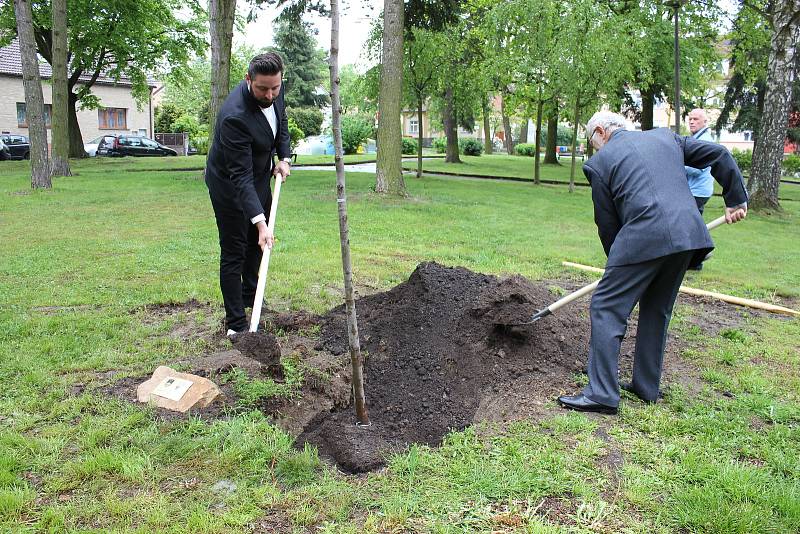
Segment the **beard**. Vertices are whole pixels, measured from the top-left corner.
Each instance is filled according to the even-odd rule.
[[[260,107],[263,109],[270,107],[273,103],[273,100],[264,98],[265,99],[259,99],[254,96],[254,98]]]

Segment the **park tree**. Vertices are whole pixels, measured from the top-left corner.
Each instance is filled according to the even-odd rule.
[[[52,176],[70,176],[71,172],[69,164],[69,131],[68,124],[69,111],[68,62],[67,50],[68,46],[66,0],[52,0],[52,33],[53,39],[52,86],[52,111],[51,115],[52,155]]]
[[[674,87],[674,54],[670,53],[674,46],[674,11],[669,0],[644,0],[637,2],[626,0],[604,0],[603,4],[625,23],[623,29],[627,36],[627,42],[635,51],[634,72],[632,78],[624,80],[620,88],[628,103],[626,113],[641,123],[642,130],[653,129],[653,111],[656,100],[665,99],[675,102]],[[681,97],[699,105],[703,98],[719,81],[717,67],[720,58],[717,50],[718,39],[718,28],[721,23],[722,12],[717,6],[708,2],[690,1],[681,3],[679,14],[680,28],[680,71]],[[642,103],[635,103],[630,91],[638,87]]]
[[[233,30],[236,13],[236,0],[208,0],[209,31],[211,43],[210,100],[208,113],[209,127],[209,137],[213,139],[213,130],[215,126],[216,117],[230,91],[231,61]]]
[[[335,152],[337,203],[344,285],[345,307],[347,317],[348,339],[351,361],[353,392],[357,423],[367,427],[370,423],[366,402],[363,375],[363,357],[361,352],[355,302],[355,293],[352,280],[352,264],[350,251],[349,230],[346,196],[346,186],[342,143],[341,110],[339,99],[339,85],[340,81],[338,69],[339,34],[339,19],[338,0],[331,0],[331,44],[329,61],[332,113],[332,126]]]
[[[287,107],[294,108],[300,108],[309,107],[319,109],[329,104],[329,97],[318,90],[325,85],[325,53],[317,48],[313,30],[309,24],[301,20],[293,20],[283,19],[278,22],[274,37],[275,50],[283,57],[285,65],[284,77],[286,86],[285,98]]]
[[[404,11],[402,0],[384,0],[382,52],[377,140],[376,192],[404,196],[406,191],[401,164],[402,157],[401,148],[401,125],[399,119],[401,115],[403,75],[403,23]]]
[[[539,148],[542,137],[542,124],[545,104],[555,98],[559,92],[556,85],[557,79],[555,72],[561,22],[558,4],[551,0],[514,0],[495,4],[485,19],[487,35],[491,33],[491,28],[498,28],[506,37],[505,47],[491,49],[497,51],[488,62],[502,72],[512,73],[511,83],[515,89],[508,99],[512,102],[512,106],[522,110],[523,126],[519,137],[527,139],[527,123],[529,117],[536,117],[535,145]],[[536,149],[534,163],[534,183],[538,184],[540,180],[540,154]]]
[[[793,99],[793,93],[800,63],[797,52],[800,41],[800,0],[744,0],[742,10],[751,10],[759,14],[769,31],[769,45],[763,85],[763,104],[757,142],[754,147],[750,178],[751,202],[755,208],[780,209],[778,194],[782,169],[782,156]]]
[[[405,81],[407,91],[413,104],[417,111],[418,123],[417,166],[417,178],[422,178],[422,156],[424,132],[423,112],[426,104],[430,99],[438,82],[438,74],[441,50],[447,45],[442,39],[442,33],[419,28],[412,28],[407,34],[404,45],[405,51],[405,66],[406,70]]]
[[[34,189],[48,189],[52,187],[50,164],[48,154],[48,145],[45,122],[43,95],[39,70],[39,64],[37,58],[31,7],[29,0],[14,0],[14,8],[22,62],[23,82],[26,106],[26,114],[30,138],[31,184]]]
[[[636,59],[625,29],[625,19],[617,16],[605,6],[590,0],[572,0],[565,4],[565,17],[566,23],[560,31],[559,52],[561,56],[557,62],[559,66],[558,85],[563,88],[563,95],[571,114],[569,118],[573,125],[572,148],[572,162],[570,176],[570,192],[574,192],[578,131],[586,111],[596,108],[603,98],[610,100],[616,97],[618,89],[626,79],[630,79]]]
[[[141,0],[134,2],[123,0],[107,0],[100,10],[92,0],[75,0],[70,2],[67,10],[69,71],[68,83],[70,144],[70,157],[85,157],[82,137],[77,119],[77,108],[90,109],[101,107],[102,103],[91,91],[101,74],[116,79],[129,78],[133,95],[140,104],[146,102],[149,96],[148,73],[180,68],[185,65],[193,54],[201,54],[205,48],[203,19],[204,15],[198,4],[190,3],[186,12],[178,18],[176,11],[188,5],[176,0]],[[39,55],[52,65],[53,61],[53,44],[51,2],[47,0],[35,0],[30,2],[32,10],[34,35]],[[7,3],[0,7],[0,33],[12,36],[16,33],[16,21],[13,11]]]

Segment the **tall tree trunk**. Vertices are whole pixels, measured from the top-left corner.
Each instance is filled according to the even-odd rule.
[[[580,118],[580,98],[576,98],[574,113],[573,131],[571,153],[571,164],[569,186],[569,191],[570,193],[574,192],[575,186],[575,176],[577,156],[577,137]]]
[[[509,117],[506,111],[506,92],[503,92],[503,97],[501,105],[502,124],[503,124],[505,139],[505,145],[508,155],[513,155],[514,151],[514,144],[512,135],[512,131]]]
[[[52,187],[48,151],[48,145],[45,121],[43,96],[37,56],[37,46],[35,41],[30,0],[14,0],[15,11],[21,56],[27,120],[30,140],[31,186],[35,189],[44,188],[48,189]]]
[[[455,110],[453,90],[448,81],[444,97],[445,103],[442,115],[442,119],[447,143],[445,161],[449,163],[461,163],[459,155],[458,137],[457,126],[455,116]]]
[[[384,20],[379,101],[379,116],[377,136],[376,192],[403,196],[407,193],[402,173],[401,108],[403,60],[403,27],[404,5],[402,0],[384,0]]]
[[[52,111],[51,115],[52,157],[52,176],[70,176],[71,172],[68,159],[69,153],[69,109],[68,96],[69,90],[67,78],[67,27],[66,0],[52,0],[52,37],[53,41],[52,50]]]
[[[545,164],[559,164],[556,151],[557,151],[558,116],[557,104],[553,103],[554,107],[548,117],[547,126],[547,138],[544,161]]]
[[[536,131],[535,129],[535,154],[534,152],[535,163],[534,184],[539,185],[540,183],[540,177],[541,157],[540,152],[542,128],[542,118],[544,102],[541,98],[541,86],[539,92],[539,100],[537,104]]]
[[[83,158],[87,157],[84,146],[80,125],[77,118],[77,96],[73,93],[71,88],[68,88],[68,120],[69,142],[69,158]]]
[[[216,124],[216,117],[230,90],[230,63],[234,20],[235,16],[236,0],[209,0],[209,4],[211,51],[211,97],[209,107],[209,141],[213,141],[213,135]]]
[[[357,423],[365,426],[370,424],[365,398],[363,378],[363,358],[361,352],[353,287],[347,209],[341,125],[341,113],[339,87],[340,82],[338,69],[339,29],[339,19],[338,0],[331,0],[331,43],[329,65],[331,84],[332,124],[334,140],[337,181],[337,202],[339,218],[340,244],[342,259],[349,343],[351,360],[353,392]]]
[[[796,56],[800,35],[800,0],[785,0],[775,4],[772,20],[774,32],[771,38],[764,107],[759,135],[759,142],[754,148],[751,172],[751,179],[754,186],[751,202],[754,208],[780,209],[778,194],[782,169],[782,157],[792,99],[792,89],[796,75]]]
[[[651,88],[641,90],[642,109],[641,116],[641,129],[644,131],[653,129],[654,94],[654,90]]]
[[[423,165],[422,161],[423,149],[423,141],[424,137],[423,132],[423,106],[424,102],[422,98],[418,98],[418,138],[417,163],[417,178],[422,178],[422,169]]]
[[[482,106],[483,121],[484,137],[484,154],[493,154],[493,142],[491,130],[489,114],[490,114],[490,108],[484,99]]]
[[[521,125],[520,129],[520,133],[518,143],[528,143],[528,140],[529,118],[525,117]]]

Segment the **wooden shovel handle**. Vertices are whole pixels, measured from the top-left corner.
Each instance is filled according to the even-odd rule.
[[[598,280],[586,286],[560,299],[549,306],[548,309],[553,313],[565,305],[594,291],[601,280]],[[708,223],[706,226],[709,231],[727,222],[724,215]],[[597,272],[604,272],[604,269],[597,269]]]
[[[251,318],[249,332],[256,332],[260,321],[267,275],[269,264],[271,248],[266,246],[263,252],[258,274],[258,280]],[[281,175],[276,175],[275,180],[275,186],[273,191],[268,223],[268,229],[274,237],[274,232],[277,209],[281,186],[283,179]]]

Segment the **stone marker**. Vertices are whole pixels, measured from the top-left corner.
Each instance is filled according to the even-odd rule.
[[[202,408],[207,406],[222,394],[215,383],[203,377],[190,374],[178,372],[167,366],[159,366],[154,372],[151,378],[138,386],[137,391],[138,401],[145,403],[152,402],[158,407],[184,413],[192,408]],[[183,381],[190,381],[190,385]]]

